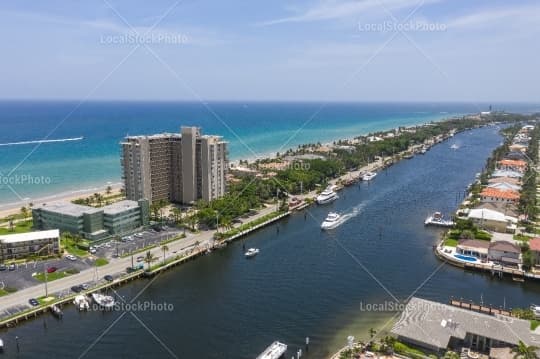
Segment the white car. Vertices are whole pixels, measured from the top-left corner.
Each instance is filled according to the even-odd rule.
[[[98,251],[94,248],[92,248],[88,251],[92,254],[98,253],[96,252]]]
[[[67,257],[66,258],[69,260],[73,261],[78,260],[76,259],[78,258],[73,255],[69,254],[65,256]]]

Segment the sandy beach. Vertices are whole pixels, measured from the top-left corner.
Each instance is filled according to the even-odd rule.
[[[0,219],[10,215],[18,213],[23,206],[28,206],[30,202],[35,205],[46,202],[65,201],[71,201],[80,198],[87,197],[95,193],[99,193],[106,196],[107,188],[109,185],[112,189],[111,195],[119,193],[123,185],[122,183],[113,183],[101,186],[80,190],[70,191],[48,196],[30,199],[23,201],[19,201],[0,205]]]

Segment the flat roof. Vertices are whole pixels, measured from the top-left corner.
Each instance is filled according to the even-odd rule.
[[[54,230],[37,231],[25,233],[12,234],[8,235],[0,235],[0,241],[4,243],[12,243],[44,239],[57,238],[59,237],[60,233],[58,229],[52,229]]]
[[[139,206],[138,202],[130,200],[121,200],[123,201],[116,202],[112,204],[102,207],[103,213],[109,215],[113,215],[118,214],[131,209],[138,208]]]
[[[394,334],[434,348],[445,349],[452,337],[464,339],[467,333],[475,334],[511,344],[517,345],[520,340],[529,345],[540,346],[540,335],[530,331],[530,321],[499,315],[490,315],[427,300],[413,297],[407,304],[400,318],[391,331]]]
[[[70,202],[64,201],[59,201],[57,202],[45,203],[41,205],[36,206],[36,208],[52,212],[60,213],[66,215],[78,217],[84,214],[93,214],[102,211],[102,208],[97,208],[76,204]]]

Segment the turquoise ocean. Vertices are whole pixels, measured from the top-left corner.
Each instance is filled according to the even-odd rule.
[[[203,133],[220,135],[230,142],[230,159],[234,160],[260,157],[293,148],[302,143],[325,142],[362,135],[373,131],[424,123],[449,117],[488,110],[490,104],[454,103],[322,103],[312,102],[300,103],[278,102],[212,102],[206,103],[184,102],[91,102],[80,104],[70,101],[2,101],[0,105],[0,209],[52,195],[66,195],[121,183],[120,150],[119,142],[127,135],[149,134],[164,132],[178,132],[182,125],[202,126]],[[540,112],[540,104],[494,104],[492,109],[526,113]],[[50,142],[38,142],[45,139]]]

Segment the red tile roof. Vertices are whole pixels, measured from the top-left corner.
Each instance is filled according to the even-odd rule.
[[[529,243],[530,250],[535,251],[536,251],[540,252],[540,238],[537,237],[530,240]]]
[[[485,188],[480,194],[481,196],[488,197],[500,198],[504,199],[517,200],[521,197],[520,196],[519,192],[512,190],[501,190],[493,188]]]
[[[498,162],[500,165],[516,167],[526,167],[527,165],[527,163],[525,161],[521,160],[517,160],[503,159]]]

